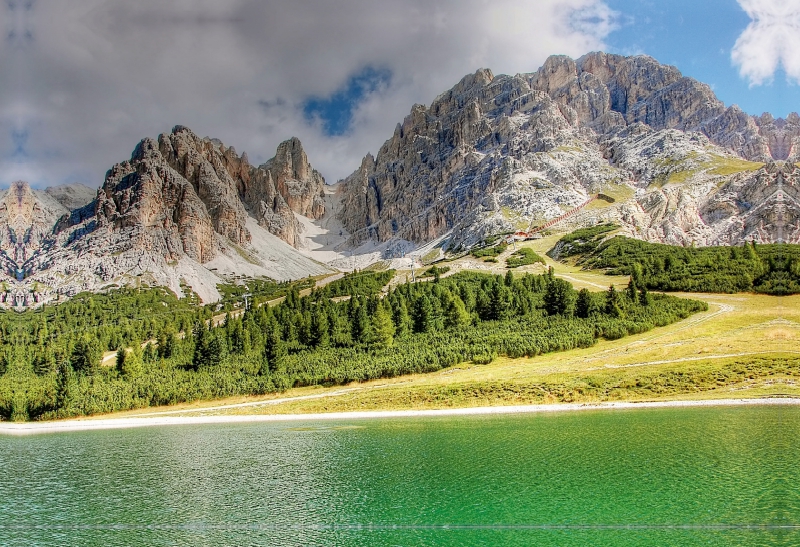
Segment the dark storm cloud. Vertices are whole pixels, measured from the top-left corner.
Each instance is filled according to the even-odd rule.
[[[414,103],[426,103],[480,66],[499,72],[534,71],[549,53],[579,54],[598,48],[613,24],[612,14],[600,0],[494,0],[394,1],[385,0],[337,2],[232,0],[224,2],[200,0],[151,1],[55,0],[7,0],[3,21],[8,32],[0,56],[0,185],[22,177],[39,186],[77,180],[97,187],[111,164],[126,159],[137,142],[181,124],[246,151],[253,162],[269,159],[280,141],[295,135],[303,141],[312,162],[331,182],[355,169],[365,152],[377,150]],[[348,93],[354,79],[372,69],[391,76]],[[593,24],[573,25],[590,17]],[[27,135],[23,144],[14,136]]]

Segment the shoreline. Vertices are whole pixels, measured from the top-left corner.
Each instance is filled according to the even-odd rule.
[[[469,416],[549,413],[571,411],[705,407],[730,406],[800,406],[800,398],[788,397],[772,397],[768,398],[629,402],[567,403],[510,406],[473,407],[446,409],[412,410],[362,411],[307,414],[234,415],[141,417],[115,418],[82,418],[59,421],[14,423],[0,422],[0,436],[20,436],[50,433],[166,426],[271,422],[327,421],[450,416]]]

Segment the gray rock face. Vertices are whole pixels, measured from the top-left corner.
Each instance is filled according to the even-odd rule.
[[[571,220],[578,223],[612,220],[624,224],[633,236],[680,244],[705,244],[751,237],[752,231],[732,232],[707,224],[724,209],[708,215],[704,204],[726,181],[749,177],[765,163],[795,158],[800,151],[796,144],[800,120],[795,114],[784,120],[751,117],[735,106],[725,107],[707,86],[649,58],[592,53],[577,60],[554,55],[535,73],[496,77],[486,69],[470,74],[428,106],[416,105],[374,157],[367,155],[358,169],[339,184],[342,202],[339,219],[352,235],[352,241],[403,239],[419,244],[447,234],[450,247],[475,243],[489,233],[526,229],[562,215],[600,192],[616,196],[615,206],[601,210],[591,207]]]
[[[45,188],[44,192],[70,211],[83,207],[93,201],[96,195],[96,190],[80,183],[72,183]]]
[[[302,225],[294,214],[317,218],[324,214],[324,180],[310,165],[299,141],[295,138],[280,144],[277,156],[261,167],[251,166],[246,157],[216,141],[200,138],[186,128],[177,125],[170,134],[162,134],[156,139],[142,139],[129,160],[113,165],[93,199],[87,203],[85,189],[73,185],[34,192],[25,182],[16,183],[0,197],[0,263],[3,278],[14,285],[0,301],[0,305],[26,306],[76,292],[141,281],[178,287],[183,276],[196,276],[190,264],[203,265],[225,254],[227,266],[244,260],[253,271],[254,254],[248,251],[252,238],[247,219],[252,219],[288,244],[297,245]],[[215,292],[213,274],[205,280]],[[318,270],[309,262],[309,272]]]
[[[776,160],[788,161],[794,163],[800,161],[800,116],[793,112],[785,120],[781,118],[775,119],[770,113],[765,113],[761,116],[754,119],[759,128],[759,132],[767,141],[771,155]]]

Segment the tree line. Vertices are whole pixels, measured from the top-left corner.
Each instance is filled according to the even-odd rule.
[[[610,275],[636,275],[642,284],[651,290],[697,292],[717,292],[722,293],[753,292],[780,296],[800,293],[800,245],[788,244],[766,244],[746,243],[741,246],[683,247],[652,243],[620,236],[602,240],[613,226],[603,225],[594,228],[579,230],[561,239],[550,254],[559,258],[577,256],[577,263],[588,269],[604,270]]]
[[[384,294],[373,289],[387,279],[384,272],[364,272],[333,288],[325,287],[301,298],[298,286],[288,287],[285,300],[275,306],[254,306],[240,316],[229,315],[218,327],[209,323],[210,310],[175,299],[164,289],[128,290],[87,297],[43,310],[31,325],[8,313],[0,314],[4,376],[0,377],[0,417],[19,420],[73,416],[245,394],[262,394],[305,385],[334,385],[436,370],[467,361],[487,364],[500,355],[519,357],[590,346],[600,338],[614,339],[671,323],[708,308],[701,302],[648,292],[646,285],[633,278],[625,291],[576,291],[572,285],[552,274],[515,276],[510,271],[504,276],[463,272],[430,282],[402,284]],[[100,354],[106,348],[118,349],[112,366],[100,366]],[[344,300],[330,297],[348,290],[352,293]],[[123,316],[138,313],[138,323]]]

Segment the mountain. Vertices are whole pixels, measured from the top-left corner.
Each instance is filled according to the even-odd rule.
[[[95,198],[96,190],[79,183],[73,183],[71,184],[66,184],[45,188],[44,193],[51,197],[69,211],[82,207],[88,204]]]
[[[595,52],[575,60],[562,56],[550,57],[536,73],[495,76],[486,68],[468,76],[428,106],[416,105],[374,156],[367,155],[357,170],[341,182],[339,219],[352,235],[351,242],[406,240],[419,244],[441,237],[448,249],[476,244],[490,234],[534,228],[577,208],[602,193],[609,201],[596,200],[564,223],[578,226],[608,221],[619,223],[630,236],[680,245],[734,244],[745,240],[772,241],[798,239],[798,174],[795,163],[800,155],[800,118],[794,113],[785,120],[747,115],[736,106],[726,107],[707,86],[645,56],[626,57]]]
[[[190,286],[206,301],[218,299],[216,285],[236,275],[291,279],[326,273],[332,270],[297,252],[304,226],[298,215],[319,220],[325,213],[325,186],[323,177],[311,167],[299,141],[295,138],[280,144],[275,157],[260,167],[251,166],[245,156],[215,140],[200,138],[185,127],[176,126],[171,133],[140,141],[129,160],[114,165],[107,173],[103,185],[87,204],[85,190],[75,186],[32,190],[26,182],[16,182],[0,199],[0,258],[5,276],[5,293],[0,293],[0,304],[24,307],[89,290],[142,283],[168,286],[180,294],[183,286]]]
[[[216,139],[200,138],[183,126],[137,145],[130,159],[113,165],[97,192],[76,184],[35,191],[22,181],[0,194],[0,306],[21,308],[61,299],[82,291],[141,284],[167,285],[179,294],[189,286],[208,302],[220,297],[215,285],[242,277],[262,276],[282,280],[362,267],[378,260],[389,260],[392,267],[408,267],[408,258],[468,248],[495,234],[543,229],[558,221],[558,231],[613,221],[630,237],[679,245],[739,244],[744,241],[800,243],[800,117],[751,116],[718,100],[710,87],[648,57],[592,53],[577,59],[553,55],[536,72],[507,76],[482,69],[466,77],[427,106],[417,104],[375,155],[367,154],[352,175],[330,187],[311,165],[299,139],[281,142],[274,157],[258,167]]]

